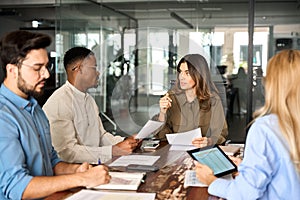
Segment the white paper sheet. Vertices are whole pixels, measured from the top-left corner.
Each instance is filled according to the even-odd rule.
[[[174,134],[176,133],[170,134],[166,134],[167,139],[169,144],[172,145],[192,145],[192,141],[195,137],[196,138],[202,137],[201,130],[202,129],[198,128],[190,131],[178,133]]]
[[[109,183],[107,184],[103,184],[93,187],[93,189],[100,189],[119,190],[137,190],[139,186],[144,178],[146,174],[145,172],[137,172],[133,173],[127,172],[109,172],[111,179]]]
[[[184,188],[191,186],[196,187],[208,187],[207,185],[199,181],[196,176],[196,171],[194,170],[187,170],[185,174],[184,184]]]
[[[123,192],[105,192],[90,190],[81,190],[65,200],[96,200],[94,199],[101,200],[154,200],[156,194],[154,193],[143,193]]]
[[[186,151],[191,150],[196,148],[198,148],[193,145],[171,145],[170,149],[168,150],[173,151]]]
[[[141,155],[129,155],[125,156],[122,156],[110,164],[108,165],[112,167],[115,166],[128,166],[130,164],[136,164],[149,165],[153,165],[160,157],[161,156],[157,156]]]
[[[199,181],[196,176],[196,171],[194,170],[187,170],[185,174],[184,185],[185,188],[190,186],[197,187],[208,187],[207,185]],[[222,179],[231,180],[233,179],[231,174],[221,177]]]
[[[135,138],[138,139],[142,139],[146,138],[155,131],[159,128],[165,123],[163,122],[155,121],[151,120],[148,120],[148,121],[139,132],[136,136]]]

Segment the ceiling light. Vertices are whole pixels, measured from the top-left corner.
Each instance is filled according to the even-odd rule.
[[[40,22],[36,20],[32,20],[32,27],[34,28],[38,28],[38,27],[40,23]]]
[[[218,7],[205,7],[207,8],[202,8],[203,11],[222,11],[222,8]]]

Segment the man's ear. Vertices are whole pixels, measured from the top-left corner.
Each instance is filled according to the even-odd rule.
[[[6,68],[7,72],[7,76],[13,76],[11,77],[16,78],[18,75],[18,69],[17,65],[13,64],[7,64]]]

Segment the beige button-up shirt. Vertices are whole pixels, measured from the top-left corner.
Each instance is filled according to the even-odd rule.
[[[61,159],[68,162],[77,163],[87,162],[94,163],[100,158],[101,162],[105,162],[112,158],[112,145],[113,145],[124,140],[124,138],[119,136],[115,136],[105,130],[99,116],[99,110],[94,98],[87,93],[81,92],[67,81],[67,82],[53,93],[44,105],[43,108],[49,120],[50,124],[52,143],[54,147]]]

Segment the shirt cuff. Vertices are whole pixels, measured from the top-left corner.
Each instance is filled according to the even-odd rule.
[[[208,188],[208,192],[209,194],[223,198],[225,198],[225,200],[227,196],[227,192],[230,182],[231,181],[227,180],[221,178],[217,178],[216,180],[212,182]]]
[[[110,145],[108,146],[102,146],[101,148],[101,152],[99,156],[99,157],[101,161],[101,163],[104,163],[110,160],[111,158],[112,160],[112,146]]]

